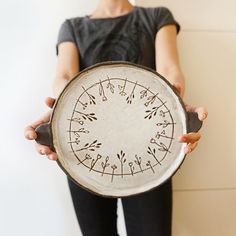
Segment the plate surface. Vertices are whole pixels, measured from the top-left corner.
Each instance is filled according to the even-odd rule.
[[[114,197],[127,196],[147,191],[159,185],[171,177],[176,171],[185,157],[184,150],[185,144],[176,141],[180,135],[187,133],[186,113],[181,101],[167,81],[153,71],[128,63],[115,62],[113,63],[105,63],[88,68],[70,81],[58,99],[52,116],[51,125],[54,147],[59,157],[59,164],[67,174],[77,183],[83,187],[99,195]]]

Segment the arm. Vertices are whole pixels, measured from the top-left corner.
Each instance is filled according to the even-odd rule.
[[[167,79],[168,79],[171,84],[176,88],[182,98],[183,98],[185,86],[184,88],[184,77],[180,67],[178,55],[176,35],[176,27],[173,25],[168,25],[161,28],[158,32],[156,36],[155,44],[156,54],[156,65],[157,71]],[[192,152],[196,147],[200,138],[200,133],[189,133],[179,137],[179,142],[184,142],[189,143],[185,150],[185,154]],[[199,120],[204,120],[207,116],[207,112],[205,108],[200,107],[198,108],[194,108],[191,106],[186,106],[186,109],[189,111],[197,112]]]
[[[79,56],[77,48],[75,44],[71,42],[63,42],[65,43],[61,43],[58,47],[58,58],[56,70],[56,77],[53,83],[53,91],[56,99],[61,92],[70,79],[74,77],[79,71]]]
[[[177,45],[176,41],[177,41],[176,25],[168,25],[163,27],[158,31],[155,42],[156,58],[156,64],[157,72],[159,73],[169,80],[170,83],[175,86],[179,93],[181,97],[183,97],[185,88],[184,77],[180,67],[178,55]]]
[[[59,52],[58,57],[56,73],[56,77],[53,83],[53,91],[56,99],[60,93],[63,89],[69,80],[75,76],[79,71],[79,54],[75,44],[71,42],[64,42],[59,45],[58,52]],[[41,118],[25,128],[25,137],[30,140],[35,140],[37,137],[35,130],[41,124],[49,122],[50,118],[51,112],[48,112]],[[35,146],[38,153],[42,155],[47,155],[48,158],[52,160],[56,160],[58,155],[49,148],[49,147],[36,143]],[[53,106],[55,99],[51,98],[47,98],[46,103],[50,108]]]

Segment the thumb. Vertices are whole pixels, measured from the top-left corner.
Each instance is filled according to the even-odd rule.
[[[45,100],[46,105],[51,108],[52,108],[55,102],[55,99],[51,97],[47,97]]]

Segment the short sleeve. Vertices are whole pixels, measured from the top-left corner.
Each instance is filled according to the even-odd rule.
[[[155,18],[156,27],[157,33],[163,26],[168,25],[175,25],[177,30],[177,34],[180,30],[180,26],[178,22],[177,22],[173,16],[172,12],[167,8],[163,7],[158,7],[160,8],[155,8],[155,14],[154,12]]]
[[[65,42],[76,42],[73,29],[71,22],[69,20],[65,20],[62,24],[59,31],[56,45],[56,53],[58,56],[58,47],[60,43]]]

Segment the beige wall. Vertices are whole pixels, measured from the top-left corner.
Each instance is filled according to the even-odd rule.
[[[235,12],[236,6],[236,1],[232,0],[220,1],[203,0],[193,1],[180,0],[176,1],[172,0],[136,0],[136,5],[149,6],[166,6],[172,11],[176,19],[180,22],[182,29],[178,38],[178,42],[182,67],[186,77],[186,92],[185,101],[190,104],[207,106],[210,114],[202,130],[202,140],[197,150],[189,156],[180,170],[176,175],[174,179],[174,213],[173,236],[236,236],[236,155],[235,146],[236,146],[234,134],[236,133],[236,108],[235,104],[236,98],[236,16]]]

